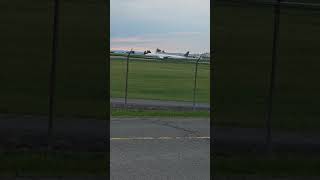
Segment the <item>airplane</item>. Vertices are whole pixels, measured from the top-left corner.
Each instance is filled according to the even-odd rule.
[[[149,51],[145,51],[144,55],[150,57],[162,59],[166,59],[170,58],[175,59],[194,59],[194,57],[190,57],[189,55],[189,51],[182,55],[181,53],[181,55],[176,53],[165,53],[164,51],[160,52],[153,53]]]

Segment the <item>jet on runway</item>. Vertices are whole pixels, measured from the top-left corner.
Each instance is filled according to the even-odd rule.
[[[195,59],[194,57],[190,57],[189,55],[189,51],[182,55],[181,53],[181,55],[176,53],[171,53],[159,52],[153,53],[149,51],[147,51],[146,53],[145,51],[145,56],[146,56],[162,59],[166,59],[170,58],[175,59]]]

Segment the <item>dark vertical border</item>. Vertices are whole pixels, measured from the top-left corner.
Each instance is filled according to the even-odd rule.
[[[215,94],[214,87],[214,53],[215,53],[213,43],[214,40],[213,31],[214,26],[213,17],[214,12],[213,14],[215,0],[211,0],[210,3],[210,179],[213,180],[214,178],[214,146],[213,142],[214,136],[213,128],[214,118],[214,108],[215,110],[214,103],[214,92]]]
[[[110,152],[111,154],[110,145],[110,122],[111,118],[110,107],[110,56],[109,58],[110,52],[110,1],[108,0],[106,0],[106,6],[107,10],[105,22],[106,22],[106,27],[105,25],[106,31],[105,37],[106,51],[106,71],[105,73],[107,78],[106,83],[106,98],[105,96],[106,102],[106,122],[107,120],[106,127],[106,150],[107,156],[106,160],[107,162],[106,173],[107,177],[106,179],[110,180]]]

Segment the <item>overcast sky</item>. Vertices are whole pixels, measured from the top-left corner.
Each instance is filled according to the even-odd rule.
[[[111,49],[122,49],[127,50],[132,48],[136,50],[144,50],[149,49],[153,52],[157,47],[168,52],[184,52],[189,51],[192,53],[209,52],[210,46],[210,0],[111,0]]]

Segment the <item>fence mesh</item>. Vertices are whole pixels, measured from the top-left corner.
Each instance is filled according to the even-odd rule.
[[[319,65],[317,61],[319,56],[319,20],[320,10],[315,1],[280,1],[280,5],[275,1],[215,1],[213,13],[214,20],[213,37],[214,35],[213,45],[215,49],[214,64],[215,90],[213,95],[214,103],[214,149],[216,156],[214,160],[215,175],[231,173],[238,175],[243,174],[257,174],[265,176],[279,175],[286,176],[298,176],[315,174],[313,160],[318,159],[319,141],[318,125],[319,113],[318,107],[319,99],[317,78],[319,74]],[[280,8],[279,37],[278,42],[279,46],[275,67],[275,86],[273,97],[270,125],[271,139],[268,145],[267,132],[267,113],[268,93],[270,86],[270,79],[274,30],[275,9],[278,4]]]
[[[283,8],[281,15],[279,50],[279,55],[277,87],[277,93],[275,97],[275,104],[274,127],[277,128],[286,128],[292,130],[296,130],[299,132],[316,130],[320,127],[317,120],[319,117],[319,98],[317,78],[319,75],[319,69],[320,65],[318,61],[320,56],[319,47],[320,11],[312,12],[306,10],[294,9],[289,9]]]
[[[60,1],[60,8],[58,17],[60,22],[58,52],[56,81],[54,101],[53,121],[52,142],[48,141],[48,125],[50,68],[52,60],[52,38],[54,1],[48,0],[36,0],[29,2],[14,0],[5,0],[0,2],[1,27],[0,42],[1,59],[0,64],[0,134],[1,164],[0,177],[4,174],[11,175],[18,174],[22,176],[27,175],[42,175],[89,174],[99,173],[105,175],[106,165],[105,141],[107,128],[106,124],[106,86],[107,82],[106,59],[106,45],[105,38],[107,36],[106,1],[75,0]],[[53,154],[46,154],[48,142],[51,146]],[[90,166],[83,166],[79,164],[90,164]]]
[[[216,94],[214,95],[214,102],[216,110],[215,115],[215,123],[220,124],[244,126],[258,126],[263,127],[264,123],[265,110],[266,106],[265,103],[268,86],[268,77],[271,66],[272,39],[273,13],[272,8],[268,7],[252,6],[235,6],[226,4],[216,6],[214,16],[215,28],[213,29],[215,54],[214,57],[214,65],[215,86]]]
[[[166,101],[193,102],[193,95],[195,74],[196,60],[192,61],[184,60],[176,60],[170,59],[166,60],[152,59],[129,57],[128,87],[127,91],[129,99],[155,100]],[[116,56],[111,56],[111,98],[124,98],[126,89],[125,88],[127,62],[126,57]],[[205,103],[209,104],[210,87],[209,70],[210,65],[204,61],[200,61],[198,67],[197,79],[196,98],[196,103]]]

